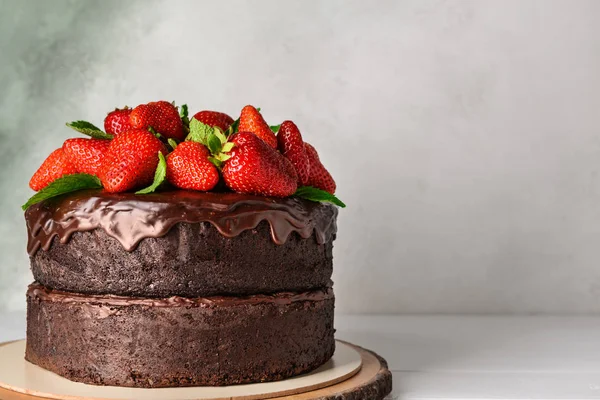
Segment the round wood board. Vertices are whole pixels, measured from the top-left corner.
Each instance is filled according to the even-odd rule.
[[[298,400],[319,399],[353,400],[362,399],[382,399],[391,391],[392,385],[391,374],[384,359],[371,352],[346,342],[337,341],[337,348],[333,358],[327,363],[313,372],[282,381],[221,387],[195,387],[150,389],[97,386],[73,382],[27,362],[23,359],[25,341],[18,341],[0,344],[0,399],[11,400],[54,399],[77,400],[130,400],[153,400],[158,399],[199,400],[203,399],[220,400],[280,399],[291,398]],[[65,391],[64,387],[75,387],[80,389],[74,392]],[[14,381],[14,374],[21,374],[21,380]],[[12,377],[7,380],[7,370]]]

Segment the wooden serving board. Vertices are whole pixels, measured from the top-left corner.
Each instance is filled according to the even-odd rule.
[[[47,381],[60,390],[61,385],[83,385],[91,395],[84,396],[62,396],[57,393],[48,392],[44,395],[26,387],[13,387],[4,382],[0,374],[0,399],[5,400],[61,399],[74,400],[94,400],[115,399],[124,400],[145,398],[150,399],[181,398],[198,400],[207,399],[247,400],[264,398],[306,400],[311,399],[354,400],[363,399],[382,400],[392,389],[392,379],[385,360],[370,351],[346,342],[338,341],[337,362],[333,362],[311,373],[283,381],[248,385],[238,385],[218,388],[210,387],[144,389],[130,388],[100,387],[72,382],[24,361],[22,351],[12,351],[10,359],[0,358],[0,367],[9,365],[11,370],[18,371],[24,368],[28,371],[27,379],[22,380],[24,386],[38,377]],[[110,389],[110,397],[102,397],[100,393],[106,388]],[[10,344],[17,350],[15,341],[0,345],[1,346]],[[359,363],[351,354],[358,356]],[[30,383],[31,388],[40,386]],[[224,394],[216,397],[216,393]],[[221,389],[231,389],[226,392]]]

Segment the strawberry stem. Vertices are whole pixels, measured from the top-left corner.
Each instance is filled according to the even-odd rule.
[[[147,130],[159,139],[163,139],[163,135],[162,135],[156,131],[153,127],[149,126]]]

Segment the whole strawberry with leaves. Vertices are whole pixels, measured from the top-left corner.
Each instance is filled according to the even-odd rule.
[[[121,133],[111,140],[108,148],[105,153],[103,162],[98,172],[98,176],[105,190],[109,192],[123,192],[149,185],[152,181],[159,161],[158,152],[166,156],[167,152],[166,146],[155,136],[145,129],[135,129]]]
[[[297,126],[291,121],[284,121],[280,127],[277,136],[279,151],[287,158],[291,161],[298,175],[299,181],[299,185],[304,186],[309,185],[310,169],[310,165],[308,155],[300,132]]]
[[[104,123],[105,132],[111,135],[116,135],[122,132],[130,130],[133,128],[130,122],[130,115],[133,110],[125,106],[122,110],[117,108],[113,111],[109,112],[105,118]]]
[[[242,109],[240,117],[238,131],[241,132],[249,132],[253,133],[274,149],[277,149],[277,139],[275,135],[258,110],[254,106],[248,105]]]
[[[182,120],[178,110],[173,104],[166,101],[157,101],[137,106],[131,112],[129,119],[131,126],[136,129],[142,129],[147,130],[151,128],[156,132],[168,139],[169,138],[180,140],[184,140],[186,133]]]
[[[44,161],[31,178],[29,184],[30,188],[36,191],[40,191],[41,190],[57,179],[63,176],[77,173],[77,169],[73,163],[68,158],[62,148],[60,148],[53,151]]]
[[[209,161],[210,154],[208,149],[203,145],[199,143],[191,141],[185,141],[178,145],[168,156],[166,160],[167,165],[166,178],[173,186],[183,189],[206,191],[213,189],[219,180],[219,173],[214,164]]]
[[[336,183],[331,175],[323,165],[315,148],[307,142],[304,143],[310,166],[308,185],[325,191],[333,195],[336,190]]]
[[[294,167],[290,161],[252,132],[239,132],[230,140],[234,145],[233,149],[228,153],[229,157],[224,163],[222,169],[223,178],[227,186],[236,192],[278,197],[286,197],[292,195],[296,191],[298,178]]]
[[[86,173],[92,175],[96,175],[104,159],[104,156],[111,142],[110,140],[99,139],[73,138],[65,141],[62,148],[68,159],[75,167],[78,173]]]

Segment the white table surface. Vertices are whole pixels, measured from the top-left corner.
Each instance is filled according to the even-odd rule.
[[[336,318],[337,337],[373,350],[386,358],[393,373],[394,389],[390,399],[600,399],[600,317],[517,317],[465,316],[338,316]],[[0,313],[0,342],[23,338],[25,334],[24,313]]]

